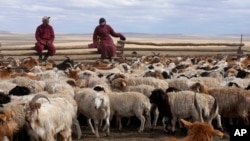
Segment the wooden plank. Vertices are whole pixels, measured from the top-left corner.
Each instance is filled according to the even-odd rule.
[[[224,51],[236,52],[239,50],[237,49],[222,49],[218,48],[217,50],[217,48],[213,49],[201,48],[203,49],[191,48],[124,48],[123,51],[186,51],[191,52],[189,51],[196,52],[207,52],[205,51],[212,52],[226,52]]]
[[[75,49],[90,49],[95,50],[93,49],[98,50],[95,48],[89,48],[88,45],[80,45],[76,46],[56,46],[56,50],[60,50]],[[22,47],[15,47],[11,46],[3,47],[0,46],[1,47],[0,50],[34,50],[34,47],[30,47],[26,46]],[[120,48],[118,49],[122,48],[120,45],[115,46],[118,48],[116,49]]]
[[[55,50],[59,50],[74,49],[96,49],[94,48],[88,48],[88,46],[59,46],[55,48],[57,49]],[[15,47],[9,46],[11,47],[1,47],[0,50],[34,50],[34,47],[26,47],[28,46],[24,47]]]
[[[232,46],[236,47],[240,46],[244,46],[244,44],[242,43],[159,43],[145,42],[129,41],[118,41],[118,43],[125,44],[129,44],[142,45],[146,45],[161,46]]]
[[[88,50],[90,51],[85,50],[81,50],[80,49],[76,50],[57,50],[55,56],[58,55],[88,55],[99,54],[98,51],[94,50]],[[6,56],[22,56],[37,55],[36,51],[32,50],[26,50],[24,51],[3,51],[2,50],[1,55]],[[46,51],[42,52],[44,53],[48,52]],[[117,53],[120,53],[118,50]]]
[[[176,54],[172,54],[168,53],[170,54],[161,55],[161,56],[174,57],[185,57],[192,56],[190,57],[199,56],[211,56],[224,55],[239,56],[235,53],[225,53],[221,54],[217,53],[219,54],[215,53],[217,54],[211,53],[197,54],[193,53],[192,55],[188,54],[184,54],[180,55]],[[124,57],[129,58],[135,57],[136,56],[135,55],[129,54],[124,54]],[[141,53],[137,54],[136,57],[138,58],[142,57],[143,56],[147,56],[144,54],[139,54]]]
[[[60,50],[60,51],[58,50],[55,55],[83,55],[94,54],[98,54],[98,52],[96,51],[91,51],[75,50],[65,50],[67,51],[63,50],[64,51]],[[3,51],[2,50],[1,55],[6,56],[21,56],[28,55],[26,56],[33,55],[37,55],[36,51],[31,50],[28,50],[24,51]],[[48,52],[46,51],[42,52],[44,53]]]

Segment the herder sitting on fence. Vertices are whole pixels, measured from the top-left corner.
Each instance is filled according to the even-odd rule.
[[[111,36],[116,37],[120,37],[121,40],[126,40],[125,36],[124,36],[120,33],[116,33],[110,25],[106,24],[106,20],[104,18],[100,18],[99,21],[99,25],[97,26],[96,27],[93,34],[93,43],[91,44],[89,44],[89,48],[97,48],[99,53],[101,54],[101,60],[108,59],[109,59],[110,62],[112,62],[112,56],[113,58],[116,54],[116,49],[115,44],[114,44],[112,39]]]
[[[50,24],[49,26],[49,21],[50,17],[44,16],[42,19],[42,24],[37,27],[35,35],[37,41],[35,45],[35,50],[37,51],[39,58],[39,62],[45,61],[47,60],[49,56],[53,56],[55,54],[56,50],[54,45],[53,44],[54,39],[55,37],[53,28]],[[44,49],[47,49],[48,51],[45,55],[43,59],[42,57],[42,53]]]

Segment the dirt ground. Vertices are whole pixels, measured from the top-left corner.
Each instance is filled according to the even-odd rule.
[[[141,133],[138,133],[137,130],[139,128],[124,127],[121,131],[117,130],[119,129],[111,128],[110,135],[106,137],[106,133],[100,131],[100,137],[98,138],[96,138],[94,134],[92,134],[89,127],[85,126],[86,127],[81,127],[83,128],[82,133],[83,131],[81,139],[77,141],[113,141],[168,141],[171,137],[175,137],[179,139],[184,138],[187,133],[187,131],[182,129],[177,130],[175,134],[174,135],[170,135],[163,131],[162,127],[160,126],[158,126],[154,129],[148,129]],[[214,137],[214,141],[229,141],[229,137],[227,133],[225,133],[225,137],[222,138],[222,139],[218,137]]]
[[[180,139],[186,136],[188,131],[184,128],[179,128],[179,126],[176,126],[176,131],[174,134],[170,134],[166,133],[163,129],[163,127],[160,122],[158,122],[156,127],[153,129],[145,129],[142,133],[138,133],[138,130],[140,125],[139,120],[135,119],[137,118],[132,117],[131,123],[128,125],[126,125],[127,121],[126,119],[123,119],[123,126],[121,131],[118,130],[118,125],[115,124],[114,120],[111,121],[110,130],[110,135],[106,137],[106,133],[101,131],[99,128],[99,130],[100,138],[96,138],[94,134],[92,133],[90,127],[84,122],[85,118],[84,120],[80,115],[81,120],[79,121],[81,126],[82,132],[82,136],[80,140],[77,141],[167,141],[171,138],[174,137],[178,139]],[[223,132],[224,134],[224,138],[214,137],[214,141],[229,141],[229,135],[227,132]],[[158,121],[161,121],[161,119],[158,119]],[[74,140],[72,141],[76,141],[78,140]]]

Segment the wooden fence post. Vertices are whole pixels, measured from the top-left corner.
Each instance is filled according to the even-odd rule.
[[[119,57],[123,58],[124,56],[124,48],[125,44],[124,41],[118,40],[120,41],[117,41],[117,42],[120,52],[121,53],[116,56]]]
[[[243,35],[241,33],[241,39],[240,44],[241,44],[238,48],[237,53],[237,58],[238,58],[242,57],[240,56],[243,55],[242,47],[242,41]]]
[[[1,42],[0,44],[0,59],[3,59],[3,56],[1,52],[2,48],[1,50]]]

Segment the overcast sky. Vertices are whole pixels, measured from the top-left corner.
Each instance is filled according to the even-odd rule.
[[[51,16],[50,23],[53,26],[56,33],[92,33],[100,17],[104,17],[108,23],[113,27],[116,32],[154,33],[155,34],[237,34],[250,34],[250,0],[1,0],[0,7],[0,31],[7,31],[17,33],[34,33],[38,25],[41,24],[41,20],[43,16]]]

